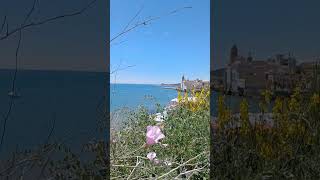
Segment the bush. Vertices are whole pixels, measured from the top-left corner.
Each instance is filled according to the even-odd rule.
[[[320,118],[320,102],[319,93],[315,93],[311,95],[302,94],[298,87],[293,94],[289,98],[277,97],[272,111],[273,125],[271,126],[263,120],[253,124],[248,122],[248,106],[245,99],[240,106],[240,118],[231,117],[230,110],[225,106],[223,97],[219,97],[218,117],[214,131],[212,152],[212,176],[217,179],[282,179],[286,178],[301,179],[320,179]],[[261,103],[261,114],[265,113],[266,100]],[[236,123],[240,124],[240,127],[229,126]]]
[[[161,179],[187,178],[196,179],[202,179],[209,178],[209,144],[210,140],[209,127],[210,116],[209,109],[209,94],[207,89],[200,92],[192,92],[192,96],[196,97],[196,101],[188,100],[187,92],[183,98],[179,94],[179,104],[173,109],[169,110],[163,122],[158,123],[154,120],[154,116],[148,114],[145,108],[141,108],[131,116],[124,129],[112,132],[111,141],[111,177],[117,179],[126,178],[139,179],[155,177]],[[146,136],[147,126],[151,125],[159,127],[165,136],[159,143],[151,145],[146,145]],[[147,158],[147,154],[151,152],[156,152],[156,158],[152,160]]]

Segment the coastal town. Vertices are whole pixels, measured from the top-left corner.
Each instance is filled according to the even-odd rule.
[[[166,84],[162,83],[161,86],[165,87],[163,88],[168,88],[175,89],[179,91],[186,92],[194,91],[197,92],[201,91],[201,89],[205,88],[205,89],[210,87],[210,81],[206,80],[202,80],[198,79],[194,80],[190,80],[188,79],[183,75],[180,83],[172,84]]]
[[[265,59],[256,59],[249,53],[248,57],[241,56],[238,52],[238,47],[234,44],[230,51],[230,56],[229,61],[224,68],[216,69],[211,72],[211,88],[214,90],[223,92],[230,95],[251,96],[258,95],[264,90],[269,90],[278,95],[286,95],[291,94],[295,86],[299,84],[304,91],[309,91],[314,85],[312,81],[316,80],[319,87],[319,73],[317,70],[319,66],[319,60],[304,61],[304,60],[299,61],[289,53],[287,54],[276,54],[275,56]]]

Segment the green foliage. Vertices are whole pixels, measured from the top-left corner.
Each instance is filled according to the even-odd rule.
[[[225,103],[224,98],[223,96],[219,96],[218,99],[218,121],[217,125],[220,130],[225,128],[225,127],[231,120],[231,111],[226,107]]]
[[[110,175],[112,179],[149,179],[155,177],[161,179],[172,179],[176,178],[181,179],[185,178],[196,179],[209,179],[209,145],[210,141],[209,124],[210,119],[209,106],[209,92],[204,90],[200,92],[192,92],[191,95],[197,98],[196,102],[188,99],[188,93],[183,96],[178,95],[179,103],[174,109],[170,110],[164,122],[161,123],[154,121],[155,115],[149,115],[147,108],[141,107],[130,114],[122,129],[120,130],[111,129],[110,146],[110,160],[111,164]],[[107,179],[109,163],[106,152],[108,142],[102,141],[93,141],[84,145],[83,150],[90,158],[86,161],[80,161],[80,156],[72,152],[66,146],[58,144],[54,149],[59,158],[50,161],[49,166],[49,174],[57,179]],[[156,125],[160,127],[165,136],[160,143],[152,145],[146,145],[146,136],[147,126]],[[156,152],[159,162],[151,161],[146,157],[149,152]],[[164,110],[162,106],[156,105],[158,113]]]
[[[224,115],[229,111],[223,102],[223,97],[219,97],[218,102],[218,130],[212,139],[213,143],[212,154],[212,173],[215,178],[220,179],[319,179],[320,177],[320,118],[320,102],[319,93],[315,93],[310,96],[301,93],[300,89],[296,88],[294,92],[289,98],[279,97],[276,98],[272,110],[273,122],[273,126],[262,120],[250,125],[248,122],[248,105],[245,99],[240,103],[240,119],[233,117]],[[270,102],[269,93],[265,92],[264,97],[261,101],[262,114],[266,112],[266,105]],[[241,125],[239,128],[227,125],[235,122]]]
[[[111,177],[118,179],[128,178],[130,179],[157,178],[164,179],[185,178],[198,179],[209,178],[209,149],[210,138],[209,123],[210,119],[209,104],[209,93],[205,90],[196,93],[194,91],[190,94],[197,99],[196,101],[188,100],[188,95],[186,92],[183,98],[178,91],[179,104],[173,109],[168,111],[168,115],[164,122],[158,123],[153,120],[154,116],[148,114],[144,107],[133,114],[124,129],[112,132],[111,142]],[[146,145],[146,127],[149,125],[158,125],[162,130],[166,137],[160,143],[150,146]],[[148,152],[155,152],[160,163],[155,163],[147,158]]]
[[[240,127],[240,133],[243,135],[247,135],[249,133],[250,129],[250,125],[248,111],[248,102],[244,99],[243,99],[240,105],[240,118],[241,122]]]

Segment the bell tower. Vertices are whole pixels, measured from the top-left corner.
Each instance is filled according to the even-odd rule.
[[[230,52],[230,62],[231,64],[235,62],[238,56],[238,49],[236,45],[233,45]]]

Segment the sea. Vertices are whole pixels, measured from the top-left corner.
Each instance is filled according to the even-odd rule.
[[[121,108],[126,107],[131,109],[135,109],[140,106],[145,106],[148,110],[152,111],[156,108],[156,104],[160,104],[160,106],[164,106],[168,104],[170,100],[177,97],[177,91],[173,89],[165,88],[160,85],[146,84],[111,84],[110,89],[110,112],[115,111]]]
[[[102,105],[105,93],[105,73],[97,72],[54,71],[22,70],[17,72],[16,89],[20,97],[14,99],[14,103],[11,114],[7,122],[3,145],[0,150],[0,158],[15,150],[28,149],[32,149],[43,143],[48,141],[48,137],[50,137],[50,141],[61,140],[72,145],[71,146],[77,149],[81,149],[81,144],[89,140],[93,137],[102,137],[97,132]],[[3,131],[4,120],[3,116],[8,112],[10,99],[8,93],[11,88],[13,74],[13,70],[0,70],[0,136]]]
[[[149,113],[156,113],[158,105],[163,108],[173,99],[177,97],[177,90],[165,88],[160,85],[152,84],[111,84],[110,89],[110,102],[111,120],[110,125],[111,123],[111,128],[119,129],[126,120],[130,112],[138,110],[141,106],[147,109]]]
[[[79,150],[81,149],[83,143],[99,137],[106,136],[98,132],[101,119],[103,118],[104,102],[104,97],[106,93],[106,74],[99,72],[54,71],[24,70],[20,70],[17,75],[16,84],[16,88],[20,97],[15,99],[11,114],[7,122],[3,145],[0,150],[0,159],[5,157],[15,150],[32,149],[47,141],[49,135],[51,141],[62,140],[73,148]],[[168,105],[169,101],[177,96],[177,92],[172,89],[165,89],[159,85],[133,84],[110,84],[110,103],[109,105],[111,114],[118,112],[124,109],[131,111],[136,109],[140,106],[144,106],[151,112],[155,112],[157,102],[162,106]],[[8,112],[10,99],[7,92],[10,92],[13,74],[13,70],[0,70],[0,135],[2,134],[4,121],[3,116]],[[123,119],[113,119],[112,124],[119,124]]]
[[[212,91],[211,93],[210,106],[210,113],[212,117],[217,117],[218,113],[217,109],[218,105],[218,100],[219,96],[223,96],[225,101],[224,103],[227,108],[233,113],[239,113],[240,111],[240,104],[244,99],[247,101],[248,105],[249,112],[254,113],[256,113],[260,111],[259,105],[260,99],[258,98],[246,97],[238,96],[224,95],[223,93],[215,91]],[[273,103],[271,103],[269,107],[269,109],[270,111]]]
[[[100,134],[98,130],[102,119],[105,105],[106,84],[106,74],[99,72],[54,71],[24,70],[20,70],[17,75],[16,84],[16,88],[21,97],[15,99],[11,114],[7,122],[3,145],[0,150],[0,159],[5,157],[15,150],[32,149],[43,143],[48,141],[48,135],[51,141],[62,140],[73,148],[79,150],[82,148],[83,143],[92,140],[92,138],[98,138],[105,137],[105,134]],[[110,101],[109,105],[111,117],[111,127],[117,127],[127,120],[127,112],[135,111],[141,106],[146,107],[151,114],[157,112],[157,104],[164,108],[172,99],[177,97],[177,90],[164,88],[160,85],[142,84],[110,84]],[[9,108],[10,97],[8,95],[11,87],[13,72],[12,70],[0,70],[0,135],[2,135],[4,122],[4,117]],[[226,105],[230,106],[235,112],[239,109],[239,104],[243,98],[239,97],[226,97]],[[212,92],[211,105],[211,111],[213,115],[216,114],[218,92]],[[256,111],[258,108],[258,101],[254,100],[249,100],[249,107],[250,111]]]

